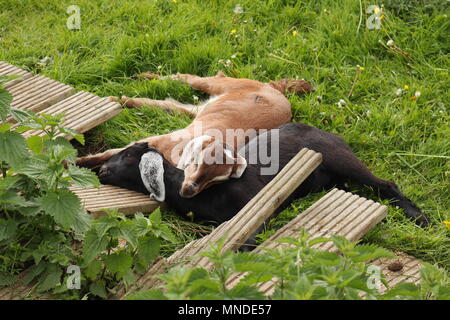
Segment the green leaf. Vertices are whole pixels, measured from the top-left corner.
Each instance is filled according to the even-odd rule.
[[[24,161],[29,155],[26,144],[25,140],[21,134],[15,132],[7,131],[0,134],[0,162],[4,161],[13,167],[18,165]]]
[[[154,212],[149,215],[149,219],[152,224],[152,225],[156,226],[160,225],[161,221],[161,213],[160,208],[157,208],[157,209],[153,211]]]
[[[43,151],[44,147],[44,140],[42,137],[38,136],[31,136],[27,138],[27,144],[29,149],[33,152],[37,154],[41,153]]]
[[[16,235],[17,231],[17,223],[15,220],[11,219],[0,219],[0,241],[11,239]]]
[[[39,278],[37,289],[38,292],[42,292],[47,291],[54,288],[60,284],[61,282],[61,277],[63,273],[63,272],[62,268],[55,264],[49,264],[46,269],[41,275]]]
[[[42,197],[42,208],[46,213],[54,218],[57,223],[65,228],[74,228],[76,222],[79,218],[78,216],[86,213],[82,210],[79,198],[71,191],[66,189],[58,189],[57,191],[49,192]]]
[[[102,264],[100,260],[97,260],[95,259],[91,261],[84,270],[83,272],[84,274],[88,279],[95,280],[100,272],[102,271]]]
[[[57,173],[54,169],[50,167],[50,163],[48,157],[45,155],[34,155],[29,159],[27,160],[16,166],[15,166],[14,170],[16,173],[20,173],[25,175],[33,179],[44,180],[48,185],[52,184],[56,181],[57,177]]]
[[[61,162],[64,160],[71,162],[75,162],[77,154],[77,150],[73,148],[73,147],[68,141],[61,137],[59,137],[53,140],[49,140],[45,141],[45,145],[50,155],[51,159],[53,159],[57,162]]]
[[[18,122],[21,123],[28,120],[34,116],[36,115],[32,112],[27,110],[23,110],[14,108],[11,108],[10,112],[12,117]]]
[[[85,144],[85,140],[83,134],[80,134],[73,130],[69,128],[65,127],[61,128],[60,127],[60,132],[64,134],[66,134],[72,137],[76,140],[81,144],[83,145]]]
[[[146,266],[147,266],[151,263],[150,262],[157,258],[159,254],[161,245],[161,241],[157,238],[153,236],[147,236],[139,239],[138,250],[138,258],[140,262]]]
[[[84,188],[100,187],[100,182],[96,174],[90,170],[85,168],[82,168],[75,166],[72,165],[68,167],[68,173],[71,178],[72,178],[74,185]]]
[[[0,124],[0,133],[3,133],[9,131],[13,125],[13,123],[11,123],[7,122],[7,123]]]
[[[104,299],[108,298],[107,297],[106,284],[104,280],[99,280],[94,282],[90,285],[89,290],[91,293]]]
[[[155,289],[151,290],[139,291],[126,297],[126,300],[168,300],[163,291]]]
[[[316,244],[328,242],[332,241],[330,240],[332,239],[325,237],[319,237],[312,239],[308,241],[308,245],[310,246],[314,246]]]
[[[394,254],[388,250],[377,246],[368,244],[359,245],[352,249],[352,252],[347,254],[353,262],[364,262],[380,258],[395,258]]]
[[[0,88],[0,120],[4,121],[7,117],[10,111],[10,106],[12,102],[13,98],[12,96],[6,89]]]
[[[106,256],[104,259],[105,264],[106,264],[109,271],[113,273],[118,275],[120,277],[122,276],[131,268],[133,260],[131,254],[125,251],[120,251]]]
[[[19,195],[15,192],[10,190],[7,190],[3,192],[0,192],[0,205],[8,207],[14,207],[18,206],[20,207],[29,206],[30,204],[28,201]]]
[[[106,237],[99,237],[95,229],[91,229],[86,232],[83,244],[83,248],[82,252],[83,260],[84,265],[87,265],[99,255],[102,251],[106,250],[109,242]]]

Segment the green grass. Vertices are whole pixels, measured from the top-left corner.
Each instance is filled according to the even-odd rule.
[[[179,72],[210,76],[223,69],[228,75],[265,81],[286,77],[306,78],[318,89],[311,95],[290,97],[295,121],[302,122],[339,134],[350,144],[358,156],[380,177],[395,181],[406,195],[415,201],[432,222],[431,228],[422,230],[406,219],[398,209],[390,206],[387,218],[365,236],[364,241],[403,251],[450,269],[449,246],[449,231],[442,223],[449,218],[449,135],[449,11],[448,2],[436,0],[385,1],[383,27],[379,30],[367,30],[365,9],[374,1],[343,0],[267,1],[220,1],[166,0],[106,1],[78,0],[74,2],[81,7],[82,30],[73,32],[66,28],[66,7],[74,1],[12,0],[2,4],[0,16],[0,59],[102,96],[125,95],[162,99],[169,96],[184,102],[193,102],[193,95],[202,95],[174,81],[135,81],[130,76],[145,70],[165,74]],[[93,152],[109,147],[123,146],[133,140],[183,127],[190,121],[187,117],[167,114],[161,110],[125,110],[118,116],[88,133],[88,151]],[[314,195],[297,201],[272,222],[269,234],[303,210],[321,195]],[[170,218],[185,243],[196,236],[182,228],[189,228]],[[390,51],[385,44],[390,38],[407,56]],[[236,3],[240,3],[245,12],[239,15],[232,13]],[[48,55],[54,61],[45,67],[39,61]],[[410,87],[399,98],[395,92],[406,85]],[[230,59],[233,66],[225,67],[221,60]],[[410,98],[419,90],[422,94],[416,101]],[[342,98],[347,104],[341,108],[336,103]],[[355,81],[358,65],[364,67]],[[347,98],[353,85],[353,96]],[[316,96],[322,96],[320,105]]]

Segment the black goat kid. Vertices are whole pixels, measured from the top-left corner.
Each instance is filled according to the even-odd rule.
[[[232,179],[222,183],[214,185],[192,198],[184,198],[179,195],[180,187],[184,177],[183,171],[169,164],[156,149],[148,147],[146,143],[136,144],[115,155],[101,167],[99,175],[102,184],[110,184],[152,195],[156,200],[165,201],[173,209],[182,216],[192,212],[196,221],[221,223],[231,218],[241,209],[267,184],[275,177],[276,173],[271,175],[261,175],[261,169],[270,165],[253,164],[249,159],[251,155],[252,145],[257,144],[259,149],[264,143],[272,156],[271,137],[274,131],[270,130],[252,139],[241,152],[249,163],[241,179]],[[293,193],[280,207],[275,214],[287,207],[292,200],[336,186],[342,188],[346,181],[371,187],[378,192],[383,199],[390,199],[394,204],[403,209],[408,217],[415,220],[420,226],[428,226],[428,221],[414,203],[402,194],[393,182],[383,180],[373,175],[369,170],[354,154],[349,146],[338,136],[304,124],[296,123],[284,124],[277,129],[279,137],[279,171],[303,148],[308,148],[322,154],[323,162]]]

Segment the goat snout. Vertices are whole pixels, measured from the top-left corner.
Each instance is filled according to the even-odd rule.
[[[198,184],[194,182],[190,182],[182,185],[179,193],[181,197],[187,198],[191,198],[195,196],[198,192],[199,191]]]

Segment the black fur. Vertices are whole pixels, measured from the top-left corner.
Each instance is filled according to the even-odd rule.
[[[403,195],[393,182],[383,180],[373,175],[368,169],[354,154],[349,146],[339,137],[333,134],[308,125],[297,123],[292,123],[279,126],[279,171],[304,147],[322,153],[323,159],[321,164],[290,196],[280,207],[275,214],[287,207],[292,200],[336,186],[343,188],[345,181],[371,187],[384,199],[389,199],[397,206],[404,209],[406,215],[422,226],[428,226],[428,221],[414,203]],[[164,178],[166,193],[165,202],[173,209],[182,216],[192,212],[196,221],[221,223],[231,218],[268,183],[273,179],[275,175],[260,175],[261,164],[248,164],[247,168],[241,178],[233,179],[206,189],[196,196],[189,199],[181,197],[179,193],[184,176],[183,171],[178,169],[171,165],[164,158]],[[142,181],[138,166],[142,155],[150,150],[145,142],[128,148],[113,157],[105,164],[100,173],[100,181],[104,184],[110,184],[149,194]],[[249,142],[261,144],[271,139],[263,139],[265,134],[270,136],[271,130]],[[244,157],[249,160],[248,149]]]

